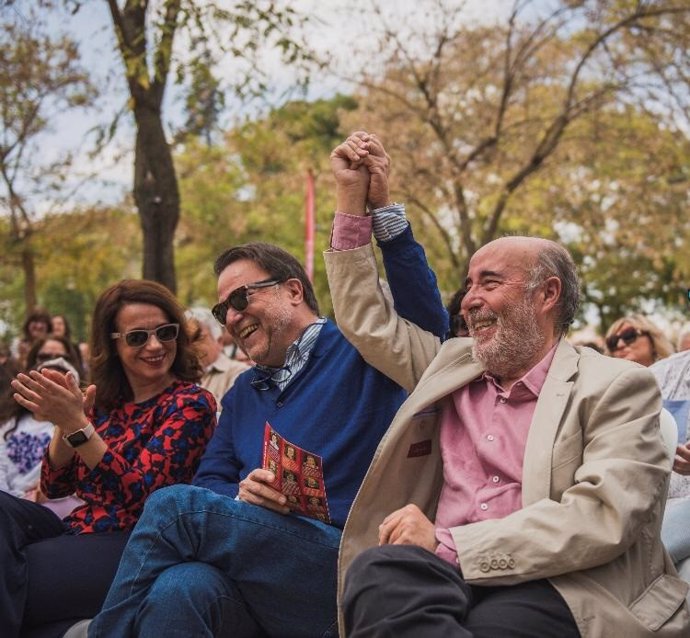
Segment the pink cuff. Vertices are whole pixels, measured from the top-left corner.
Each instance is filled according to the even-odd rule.
[[[333,250],[339,251],[355,249],[370,244],[372,235],[372,216],[365,216],[351,215],[346,213],[336,212],[332,228],[330,245]]]
[[[443,528],[436,528],[436,538],[439,543],[436,549],[435,554],[440,558],[451,564],[455,567],[459,565],[458,557],[450,530]]]

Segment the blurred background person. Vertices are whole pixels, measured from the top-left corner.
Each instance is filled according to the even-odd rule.
[[[0,490],[21,498],[27,498],[34,501],[40,501],[39,483],[41,464],[46,448],[52,437],[54,427],[52,422],[36,418],[33,413],[13,399],[10,386],[0,398]],[[60,356],[39,362],[33,369],[39,370],[47,368],[60,371],[64,374],[71,371],[77,383],[81,382],[77,368]]]
[[[84,379],[84,373],[81,363],[81,358],[75,345],[70,341],[64,337],[60,337],[52,335],[37,339],[29,351],[26,358],[26,370],[35,369],[37,365],[46,361],[60,357],[64,358],[70,364],[75,367],[81,379]]]
[[[194,307],[186,311],[185,315],[192,325],[197,327],[198,333],[194,341],[203,369],[200,385],[214,394],[219,410],[222,398],[232,386],[239,375],[251,367],[245,363],[232,359],[225,354],[223,347],[223,329],[213,316],[209,308],[202,307]]]
[[[21,370],[26,368],[26,357],[34,342],[40,338],[44,338],[51,331],[51,316],[45,309],[35,308],[27,317],[22,327],[22,336],[13,343],[13,354]]]
[[[222,327],[221,336],[224,354],[229,358],[246,364],[249,366],[253,366],[254,362],[250,359],[244,351],[238,347],[233,338],[228,332],[227,330]]]
[[[686,326],[680,333],[678,337],[676,350],[679,352],[690,350],[690,327]]]
[[[92,323],[92,384],[82,393],[74,375],[45,371],[20,374],[12,383],[15,399],[38,419],[56,424],[42,465],[41,489],[50,498],[75,494],[85,502],[62,520],[46,507],[0,492],[0,619],[3,637],[14,638],[22,634],[57,636],[76,621],[98,613],[114,575],[125,544],[149,494],[163,486],[190,482],[215,427],[216,404],[211,394],[196,384],[202,372],[186,331],[179,329],[184,322],[184,312],[168,289],[152,281],[125,280],[107,289],[97,300]]]
[[[659,360],[667,357],[674,352],[672,344],[662,331],[645,316],[638,314],[633,314],[617,320],[609,328],[606,334],[606,354],[617,358],[621,358],[636,362],[647,367]]]
[[[449,328],[448,337],[469,337],[469,330],[460,310],[461,303],[467,291],[462,287],[456,291],[448,304],[446,308],[449,320]]]
[[[690,364],[690,350],[685,350],[661,360],[650,367],[660,387],[664,406],[673,415],[678,427],[679,439],[670,480],[668,494],[661,532],[662,539],[682,578],[690,583],[690,442]]]
[[[51,335],[65,338],[68,341],[73,344],[75,352],[78,354],[80,366],[84,369],[84,360],[83,362],[79,341],[74,340],[70,324],[66,316],[64,315],[58,314],[51,317]]]

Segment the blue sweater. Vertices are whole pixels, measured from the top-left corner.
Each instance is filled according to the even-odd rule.
[[[424,249],[413,237],[411,226],[409,225],[402,233],[393,239],[379,242],[387,281],[391,291],[396,312],[405,319],[434,334],[443,340],[447,337],[449,323],[448,314],[443,304],[435,274],[428,265]]]
[[[282,392],[275,385],[266,390],[258,390],[250,384],[258,373],[252,369],[239,376],[234,385],[222,400],[222,411],[217,428],[202,459],[194,484],[231,497],[238,494],[238,483],[254,469],[261,466],[265,421],[269,423],[285,439],[322,457],[327,500],[333,524],[342,529],[351,505],[379,442],[406,395],[403,389],[366,363],[333,323],[328,321],[323,327],[307,363]]]

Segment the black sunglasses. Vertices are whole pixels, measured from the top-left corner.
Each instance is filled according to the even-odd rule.
[[[160,342],[168,342],[176,339],[179,332],[179,324],[175,323],[161,325],[154,329],[136,329],[123,333],[115,332],[110,334],[112,339],[124,338],[127,345],[131,347],[143,347],[149,340],[153,333]]]
[[[282,283],[279,279],[268,279],[257,282],[241,286],[231,291],[225,300],[215,305],[212,309],[212,313],[214,317],[221,325],[225,326],[227,313],[230,307],[239,312],[245,311],[249,304],[249,291],[273,286]]]
[[[614,352],[619,349],[617,345],[621,339],[627,347],[628,346],[635,342],[639,336],[646,335],[647,333],[632,327],[630,327],[617,334],[612,335],[606,339],[606,345],[609,352]]]
[[[71,363],[73,363],[71,357],[67,354],[46,353],[38,352],[35,358],[37,363],[42,363],[54,359],[58,358],[62,358]]]

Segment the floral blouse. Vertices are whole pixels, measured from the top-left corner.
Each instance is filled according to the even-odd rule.
[[[46,454],[43,460],[41,479],[41,489],[50,499],[75,494],[86,502],[63,520],[73,534],[130,530],[138,520],[147,496],[156,489],[173,484],[190,483],[216,424],[216,405],[212,394],[192,383],[176,381],[160,394],[141,403],[126,403],[108,413],[90,415],[96,430],[109,448],[98,465],[91,471],[76,453],[70,464],[56,469],[51,468]]]

